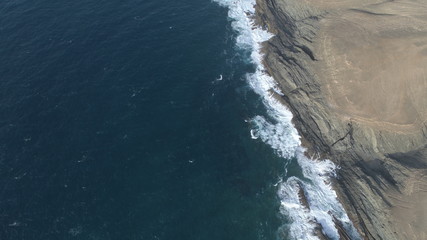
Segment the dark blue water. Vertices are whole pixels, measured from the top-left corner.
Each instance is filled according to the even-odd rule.
[[[250,126],[244,121],[262,110],[261,103],[247,85],[244,75],[255,68],[247,62],[247,54],[235,48],[235,35],[227,18],[227,10],[208,0],[48,0],[2,0],[0,4],[0,239],[184,239],[246,239],[275,239],[280,225],[279,205],[274,184],[283,171],[283,164],[266,145],[249,137]],[[215,81],[221,73],[224,80]]]

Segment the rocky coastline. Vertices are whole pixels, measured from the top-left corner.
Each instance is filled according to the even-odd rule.
[[[406,11],[405,14],[398,14],[396,9],[403,8],[392,1],[345,1],[337,6],[333,1],[295,0],[257,0],[256,23],[276,35],[262,46],[265,56],[264,63],[268,72],[278,83],[284,94],[282,99],[294,115],[294,122],[310,155],[315,154],[333,161],[340,167],[337,179],[334,185],[340,200],[359,233],[363,239],[427,239],[427,130],[426,119],[427,99],[420,97],[427,86],[425,75],[417,75],[411,81],[421,86],[408,94],[403,94],[396,102],[402,101],[406,104],[400,109],[393,109],[393,105],[388,106],[370,95],[357,98],[360,87],[373,88],[370,82],[364,84],[359,72],[353,69],[364,69],[357,65],[367,63],[357,53],[380,41],[414,44],[414,56],[419,57],[420,67],[427,66],[427,54],[422,55],[422,50],[427,42],[427,28],[421,25],[427,20],[422,13]],[[368,71],[373,79],[382,79],[376,72],[387,72],[380,70],[399,60],[390,58],[388,49],[374,55],[370,64],[379,66]],[[344,91],[343,99],[354,105],[349,106],[344,100],[334,98],[342,93],[333,89],[336,85],[350,87]],[[362,109],[364,105],[392,110],[373,116],[370,108]],[[391,89],[386,103],[391,102],[400,93]],[[392,26],[394,21],[399,22],[408,20],[407,26]],[[350,83],[339,83],[341,78],[351,79]],[[373,104],[357,102],[372,98]],[[340,229],[342,240],[347,238],[344,230]],[[427,7],[421,2],[413,8]],[[359,43],[365,41],[362,47],[353,42],[352,38]],[[361,84],[356,87],[351,85],[353,80]],[[375,21],[379,21],[379,26],[371,27]],[[417,26],[410,31],[406,30],[408,26]],[[418,115],[415,119],[411,118],[415,111]],[[341,46],[346,40],[348,45]],[[359,19],[368,19],[366,23]],[[408,63],[408,68],[415,64]],[[386,64],[382,59],[388,59]]]

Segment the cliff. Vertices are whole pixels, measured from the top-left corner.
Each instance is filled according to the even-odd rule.
[[[362,237],[366,239],[427,239],[427,47],[427,3],[420,0],[383,1],[369,0],[345,0],[341,1],[323,0],[257,0],[257,23],[276,35],[264,45],[265,65],[269,72],[279,84],[284,94],[283,98],[294,115],[294,123],[303,138],[308,151],[332,160],[340,167],[335,185],[339,198]]]

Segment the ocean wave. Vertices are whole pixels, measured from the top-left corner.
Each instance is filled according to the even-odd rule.
[[[254,73],[247,74],[248,83],[256,93],[261,96],[267,110],[267,116],[255,116],[251,121],[254,128],[250,131],[252,139],[260,139],[271,147],[277,154],[285,159],[290,159],[295,157],[302,171],[303,179],[293,176],[289,177],[280,183],[278,193],[281,203],[281,213],[291,222],[284,227],[292,239],[319,239],[315,234],[320,225],[322,233],[332,239],[339,239],[339,233],[334,222],[339,221],[349,234],[355,239],[359,238],[358,234],[347,215],[343,207],[338,201],[336,193],[330,183],[331,178],[335,177],[336,165],[328,160],[310,159],[304,155],[305,150],[301,145],[300,137],[292,122],[292,114],[280,101],[280,96],[283,95],[273,78],[267,74],[262,63],[261,43],[270,39],[273,35],[254,24],[255,6],[255,0],[212,0],[220,5],[229,8],[228,16],[231,20],[232,28],[238,32],[236,43],[239,48],[251,51],[251,60],[257,68]],[[285,169],[284,178],[287,174],[287,170]]]

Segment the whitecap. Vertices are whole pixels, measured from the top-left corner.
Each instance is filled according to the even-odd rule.
[[[292,176],[278,182],[278,193],[281,203],[281,213],[291,221],[286,227],[292,239],[319,239],[314,234],[317,223],[321,225],[324,234],[333,239],[339,239],[339,234],[334,222],[334,217],[341,222],[353,239],[360,239],[360,238],[342,206],[338,200],[336,193],[330,183],[331,178],[335,177],[336,165],[330,161],[307,158],[304,154],[305,150],[301,145],[300,137],[292,122],[292,113],[278,100],[277,96],[283,95],[273,78],[265,73],[265,69],[262,63],[261,43],[270,39],[273,35],[255,25],[253,18],[255,11],[255,0],[212,0],[229,9],[228,16],[232,21],[231,25],[238,33],[236,43],[239,48],[251,51],[251,60],[256,66],[255,72],[247,75],[246,77],[250,86],[262,99],[267,109],[267,116],[255,116],[250,121],[253,127],[250,132],[252,139],[260,139],[273,148],[277,155],[286,159],[296,158],[302,171],[303,179]],[[302,187],[306,203],[303,203],[299,194]],[[285,177],[288,172],[285,168]],[[303,205],[308,203],[308,207]]]

